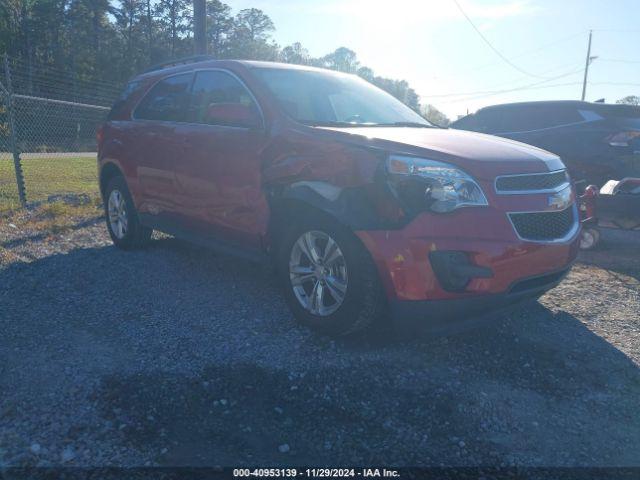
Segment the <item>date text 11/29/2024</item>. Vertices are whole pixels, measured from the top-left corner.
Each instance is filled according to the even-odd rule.
[[[233,478],[252,477],[256,477],[260,478],[269,477],[281,477],[332,478],[349,477],[378,478],[396,478],[400,476],[397,470],[381,468],[361,468],[357,469],[349,468],[309,468],[305,469],[285,468],[259,468],[255,469],[233,469]]]

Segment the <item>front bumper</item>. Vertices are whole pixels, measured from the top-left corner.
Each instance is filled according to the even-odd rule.
[[[406,316],[428,318],[456,316],[510,304],[526,298],[538,296],[559,283],[577,256],[580,232],[576,230],[571,237],[561,242],[528,242],[518,238],[505,213],[492,208],[463,208],[446,215],[420,215],[402,230],[356,232],[369,251],[376,264],[393,312],[398,316]],[[491,274],[474,277],[458,292],[446,287],[435,272],[429,254],[443,251],[464,252],[471,265]]]
[[[544,275],[527,278],[517,281],[506,293],[464,297],[456,299],[435,300],[397,301],[390,302],[390,313],[395,322],[406,325],[423,324],[426,319],[431,327],[447,327],[453,319],[460,323],[487,312],[495,312],[524,301],[536,299],[544,293],[558,285],[570,270],[570,265],[562,270]]]

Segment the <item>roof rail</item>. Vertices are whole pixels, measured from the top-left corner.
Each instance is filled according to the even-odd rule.
[[[153,66],[144,71],[143,73],[147,73],[158,70],[175,66],[182,65],[204,61],[209,60],[216,60],[215,56],[207,55],[193,55],[195,56],[190,56],[172,60],[160,63]]]

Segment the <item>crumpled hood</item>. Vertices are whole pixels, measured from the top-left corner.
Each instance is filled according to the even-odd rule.
[[[359,127],[349,128],[315,127],[325,131],[334,133],[344,141],[386,150],[390,152],[424,156],[431,159],[451,163],[479,178],[491,179],[498,175],[526,173],[539,173],[561,169],[564,165],[558,156],[542,149],[518,142],[494,136],[453,129],[390,127]]]

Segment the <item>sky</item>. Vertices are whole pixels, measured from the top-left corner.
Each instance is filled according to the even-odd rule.
[[[499,53],[495,52],[474,29],[452,0],[226,0],[236,13],[241,8],[258,7],[272,18],[276,26],[275,39],[282,47],[298,41],[314,56],[321,56],[343,46],[355,51],[362,64],[372,68],[377,75],[407,80],[420,96],[422,104],[432,104],[452,119],[488,105],[520,101],[581,98],[589,29],[594,29],[591,55],[599,57],[591,62],[586,99],[593,101],[604,97],[608,103],[630,95],[640,95],[640,0],[458,0],[461,7],[487,40]]]

